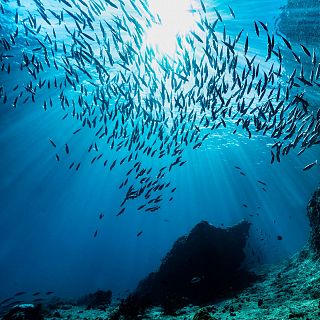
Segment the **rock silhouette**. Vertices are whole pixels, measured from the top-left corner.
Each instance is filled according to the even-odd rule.
[[[232,295],[237,291],[245,287],[254,279],[254,275],[245,270],[241,267],[245,258],[244,248],[246,243],[250,226],[249,222],[243,221],[232,227],[224,229],[215,227],[207,222],[203,220],[193,228],[189,234],[178,239],[163,260],[158,271],[149,274],[145,279],[140,282],[133,295],[138,299],[147,299],[153,305],[160,305],[169,313],[174,313],[174,310],[190,303],[195,304],[204,304],[228,296]]]

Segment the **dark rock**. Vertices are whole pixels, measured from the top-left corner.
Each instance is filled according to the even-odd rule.
[[[214,320],[214,319],[209,312],[205,309],[201,309],[194,315],[193,320]]]
[[[36,306],[35,306],[31,304],[23,304],[14,307],[1,319],[4,320],[44,320],[44,317],[42,313],[41,307],[40,305]]]
[[[132,320],[140,319],[143,315],[148,307],[151,305],[150,301],[144,298],[137,298],[136,296],[130,295],[126,298],[126,299],[122,300],[119,306],[114,310],[113,311],[109,318],[109,320],[117,320],[121,319]]]
[[[211,305],[212,306],[206,306],[206,310],[211,313],[214,313],[212,314],[216,313],[217,309],[215,306]]]
[[[165,313],[174,314],[175,310],[184,306],[190,303],[199,305],[217,300],[226,297],[234,295],[237,291],[247,286],[255,278],[254,275],[241,268],[245,257],[244,249],[251,223],[244,221],[232,227],[224,229],[215,227],[204,221],[195,226],[189,234],[178,239],[174,244],[172,248],[163,260],[158,271],[150,274],[139,284],[133,295],[137,299],[143,299],[148,298],[152,305],[161,305],[164,309]]]
[[[106,291],[99,290],[94,293],[90,294],[87,295],[79,299],[77,303],[79,305],[83,305],[87,306],[87,309],[104,309],[108,306],[110,305],[112,297],[112,293],[110,290]]]
[[[61,314],[57,311],[53,313],[53,317],[58,318],[62,318]]]
[[[167,315],[176,316],[177,304],[181,305],[181,300],[185,300],[185,305],[189,304],[188,303],[188,300],[184,297],[180,297],[176,295],[172,294],[173,295],[166,295],[162,301],[161,304],[163,311],[164,314]]]
[[[309,242],[312,250],[319,255],[320,253],[320,188],[318,188],[314,193],[311,199],[308,204],[307,211],[307,215],[309,219],[311,229]]]

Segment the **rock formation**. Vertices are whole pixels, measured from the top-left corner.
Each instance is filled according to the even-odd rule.
[[[249,222],[244,221],[230,228],[224,229],[215,227],[204,221],[196,225],[188,235],[182,237],[175,242],[172,248],[163,260],[158,271],[150,274],[139,284],[134,294],[141,297],[146,297],[151,300],[152,304],[159,304],[168,309],[180,307],[189,303],[200,304],[208,302],[231,294],[244,286],[246,286],[250,277],[249,273],[241,269],[245,256],[244,250],[250,226]]]
[[[8,312],[2,319],[3,320],[44,320],[44,317],[42,313],[41,307],[40,305],[36,306],[32,304],[22,304],[17,306],[16,306],[9,311]]]
[[[308,204],[307,211],[307,215],[309,219],[311,228],[309,241],[310,245],[310,247],[313,251],[319,255],[320,255],[320,188],[318,188],[314,193]]]
[[[241,268],[245,257],[244,249],[246,244],[250,226],[249,222],[243,221],[232,227],[224,229],[215,227],[203,220],[193,228],[189,234],[178,239],[163,260],[158,271],[151,273],[143,280],[139,284],[135,291],[119,307],[111,319],[119,319],[120,314],[125,316],[129,319],[134,313],[135,306],[139,307],[135,317],[147,307],[160,304],[166,314],[174,314],[177,309],[189,304],[203,304],[233,295],[239,290],[249,285],[256,276]]]

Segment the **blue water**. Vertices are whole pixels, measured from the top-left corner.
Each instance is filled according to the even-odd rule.
[[[158,267],[161,259],[179,236],[185,234],[199,221],[206,220],[217,226],[230,226],[245,218],[252,222],[249,247],[255,249],[257,255],[248,257],[249,264],[254,267],[261,263],[273,263],[290,256],[304,246],[308,238],[309,227],[306,215],[306,205],[313,191],[319,184],[320,166],[302,172],[304,166],[319,158],[320,153],[319,146],[314,146],[298,157],[295,149],[279,163],[270,164],[270,147],[272,139],[256,134],[249,140],[240,129],[234,136],[232,127],[216,129],[201,148],[196,150],[187,149],[184,155],[187,165],[172,170],[167,178],[176,189],[173,202],[164,201],[160,210],[152,214],[137,211],[133,205],[129,205],[124,215],[116,217],[124,193],[117,188],[130,167],[125,164],[110,172],[104,168],[101,162],[91,164],[87,149],[93,140],[94,132],[83,128],[80,135],[71,135],[80,125],[69,117],[62,121],[65,112],[58,107],[44,111],[41,105],[28,103],[15,109],[0,104],[0,284],[0,300],[19,291],[54,291],[58,296],[75,297],[99,289],[110,289],[116,294],[125,294],[126,289],[133,289],[139,280]],[[231,1],[227,1],[236,13],[236,20],[231,20],[225,1],[215,1],[214,5],[228,18],[225,23],[231,35],[236,35],[242,28],[253,37],[250,47],[255,53],[265,57],[266,39],[254,37],[253,20],[263,20],[271,29],[285,1]],[[66,142],[70,148],[70,155],[64,155],[58,163],[48,138],[54,139],[59,151],[63,150]],[[79,171],[68,170],[71,158],[75,161],[83,161]],[[4,6],[15,13],[15,0]],[[267,182],[266,193],[256,180]],[[19,80],[12,74],[10,80],[13,86]],[[30,1],[30,10],[35,8],[31,0],[24,3],[26,10]],[[241,176],[235,166],[239,166],[247,176]],[[61,28],[58,38],[66,37],[65,31]],[[149,166],[158,166],[155,159]],[[9,24],[6,17],[2,16],[3,22]],[[284,236],[282,241],[277,240],[278,235]],[[106,215],[99,221],[99,213]],[[140,237],[136,236],[139,231],[144,231]],[[286,66],[289,71],[291,66],[289,61]],[[97,238],[92,237],[97,228]]]

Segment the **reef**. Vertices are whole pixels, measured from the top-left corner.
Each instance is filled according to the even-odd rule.
[[[320,19],[319,0],[288,0],[287,5],[282,8],[282,12],[279,19],[278,24],[279,31],[284,34],[291,40],[293,40],[304,43],[311,43],[318,44],[320,35]]]

